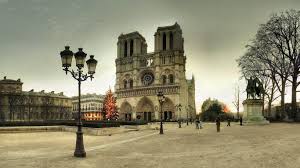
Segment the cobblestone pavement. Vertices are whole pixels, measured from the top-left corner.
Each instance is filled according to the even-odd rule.
[[[143,167],[150,168],[197,168],[202,167],[217,168],[222,167],[231,168],[262,168],[266,167],[277,168],[300,168],[300,124],[272,124],[264,126],[241,126],[234,124],[230,127],[226,127],[226,123],[222,123],[221,132],[217,133],[214,124],[204,124],[204,129],[196,130],[194,124],[187,126],[184,124],[180,129],[174,124],[165,124],[166,130],[164,135],[159,135],[157,130],[148,130],[131,132],[109,136],[84,136],[85,147],[87,154],[87,158],[77,158],[73,157],[75,141],[75,133],[65,132],[47,132],[25,133],[6,133],[0,134],[0,168],[30,168],[34,167],[43,168],[105,168],[139,168]]]

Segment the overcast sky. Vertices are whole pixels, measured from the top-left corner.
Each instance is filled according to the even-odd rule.
[[[185,40],[185,53],[187,57],[186,74],[189,79],[193,73],[196,80],[196,102],[199,108],[200,103],[208,97],[217,98],[226,103],[234,110],[232,105],[235,84],[239,82],[244,90],[244,80],[239,81],[240,74],[235,60],[245,52],[245,46],[255,34],[259,25],[266,22],[271,14],[289,9],[300,9],[300,0],[294,0],[159,0],[36,0],[0,0],[0,78],[6,76],[11,79],[20,79],[24,82],[23,90],[31,90],[29,89],[63,92],[69,96],[77,95],[77,85],[70,75],[66,76],[61,67],[59,52],[64,49],[64,45],[70,45],[73,51],[77,51],[77,47],[83,47],[86,54],[94,54],[99,62],[94,81],[83,82],[82,93],[93,93],[104,94],[109,87],[114,88],[115,80],[115,61],[117,50],[117,37],[122,33],[138,31],[145,37],[148,45],[148,52],[152,52],[154,48],[154,34],[157,27],[171,25],[177,22],[181,26]],[[289,95],[286,100],[290,100]]]

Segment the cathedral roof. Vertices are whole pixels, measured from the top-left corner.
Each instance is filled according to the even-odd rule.
[[[172,30],[177,29],[181,30],[180,26],[176,21],[175,24],[170,26],[158,27],[157,30],[158,31]]]
[[[135,38],[139,38],[143,40],[144,42],[145,40],[145,38],[137,31],[135,31],[130,33],[124,34],[123,33],[117,38],[122,39]]]

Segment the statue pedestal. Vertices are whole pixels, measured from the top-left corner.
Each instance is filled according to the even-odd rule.
[[[246,125],[252,125],[269,124],[269,121],[268,121],[264,118],[262,114],[263,104],[263,100],[259,99],[248,99],[244,101],[243,102],[244,111],[243,116],[243,123]]]

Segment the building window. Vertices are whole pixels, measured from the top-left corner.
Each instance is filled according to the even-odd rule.
[[[133,88],[133,80],[131,78],[130,83],[130,88]]]
[[[163,74],[162,79],[163,85],[167,84],[166,83],[166,76],[164,75]]]
[[[169,83],[172,84],[174,83],[174,78],[172,74],[170,74],[169,77]]]
[[[166,63],[165,59],[166,61],[165,56],[164,56],[162,57],[161,58],[161,63],[164,64]]]
[[[125,80],[123,81],[124,85],[124,89],[128,88],[127,87],[127,80]]]
[[[166,50],[166,35],[167,34],[163,33],[163,50]]]
[[[125,41],[124,46],[124,57],[127,57],[127,41]]]
[[[174,33],[170,32],[170,42],[169,40],[170,44],[170,49],[173,49],[173,34]]]
[[[130,40],[130,56],[134,55],[133,54],[133,44],[134,46],[133,40]]]

